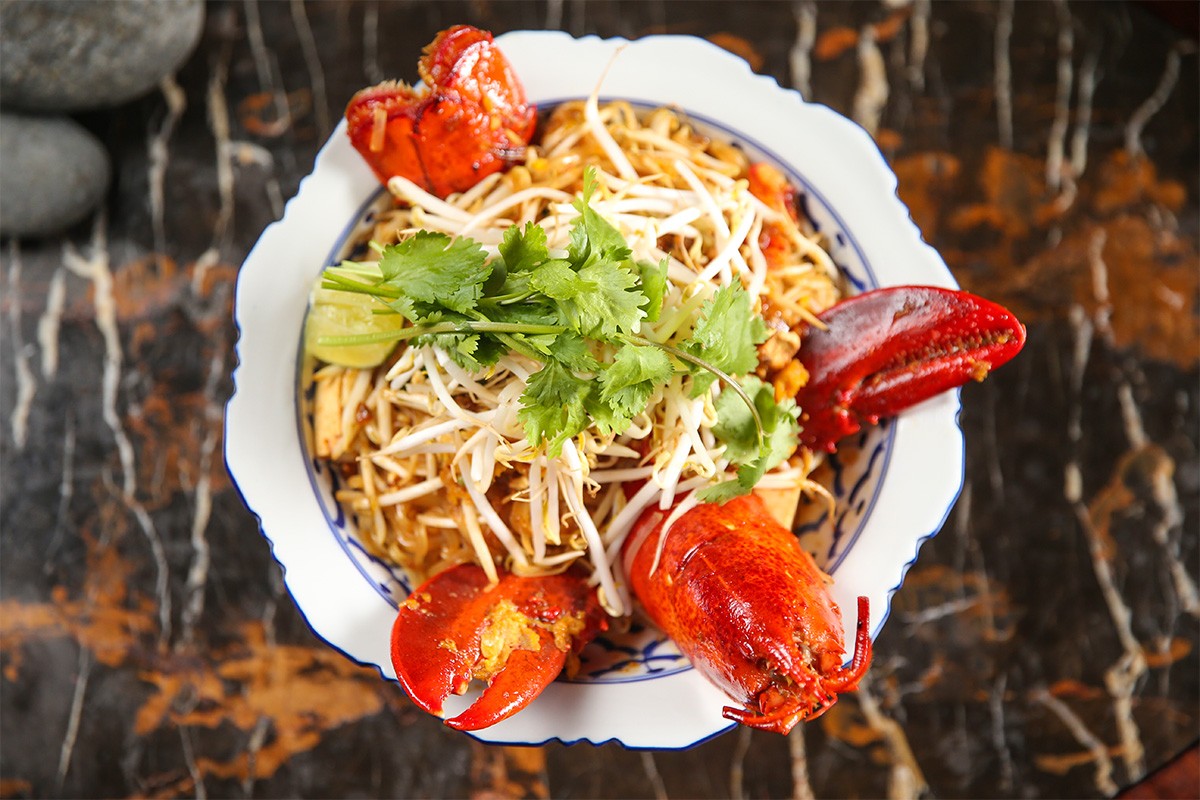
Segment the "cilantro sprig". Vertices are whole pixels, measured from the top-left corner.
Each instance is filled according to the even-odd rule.
[[[718,380],[726,388],[715,401],[719,422],[713,429],[737,469],[737,477],[707,488],[700,498],[720,502],[750,491],[764,473],[789,455],[796,442],[798,412],[792,402],[775,403],[772,388],[751,375],[757,364],[757,346],[768,336],[764,322],[751,312],[751,298],[738,283],[717,289],[671,339],[661,343],[642,336],[641,325],[659,320],[668,286],[666,262],[635,261],[624,236],[590,205],[598,183],[590,167],[574,206],[578,212],[565,253],[550,253],[545,230],[534,223],[508,228],[498,248],[499,255],[489,260],[480,243],[425,230],[388,247],[373,243],[379,262],[344,262],[323,272],[322,287],[372,295],[380,302],[380,313],[401,314],[409,324],[399,329],[320,339],[322,345],[351,345],[393,340],[437,345],[466,370],[479,371],[495,364],[507,351],[519,352],[544,365],[528,379],[518,416],[530,441],[558,455],[564,442],[591,426],[602,434],[623,432],[656,396],[677,378],[690,382],[689,396],[700,397]]]

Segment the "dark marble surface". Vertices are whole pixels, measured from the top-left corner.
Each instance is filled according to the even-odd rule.
[[[292,3],[247,1],[209,4],[201,47],[161,90],[117,109],[78,117],[105,142],[114,159],[114,187],[97,217],[56,240],[5,242],[0,255],[0,514],[0,796],[403,797],[1088,797],[1114,795],[1191,747],[1200,733],[1198,378],[1198,74],[1196,44],[1153,12],[1165,4],[1085,3],[414,2]],[[897,598],[864,689],[788,737],[739,730],[683,752],[635,752],[616,745],[508,749],[482,745],[415,710],[398,690],[324,646],[307,628],[223,466],[222,417],[235,358],[232,307],[237,268],[264,227],[279,216],[354,89],[386,77],[412,78],[415,55],[437,30],[459,21],[491,29],[542,28],[633,37],[654,31],[704,35],[867,127],[900,177],[900,195],[963,285],[1013,307],[1029,325],[1029,345],[1017,362],[963,393],[968,456],[965,490],[942,532],[926,546]],[[1194,757],[1176,763],[1174,797],[1200,792]]]

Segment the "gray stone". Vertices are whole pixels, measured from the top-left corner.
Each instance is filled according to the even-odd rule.
[[[0,236],[37,237],[59,232],[84,219],[98,204],[107,192],[111,176],[109,156],[95,136],[67,117],[45,117],[4,112],[0,116]]]
[[[0,0],[0,106],[56,113],[110,107],[142,95],[180,67],[197,44],[203,26],[204,8],[201,0]]]

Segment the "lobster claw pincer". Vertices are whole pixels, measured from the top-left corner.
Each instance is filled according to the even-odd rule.
[[[440,716],[445,698],[465,692],[473,679],[488,684],[473,705],[445,723],[458,730],[475,730],[493,725],[525,707],[549,685],[584,645],[607,627],[606,617],[592,589],[575,573],[521,578],[505,572],[494,585],[480,566],[463,564],[440,573],[419,586],[400,607],[392,632],[391,655],[398,680],[413,701],[422,709]]]
[[[424,86],[414,87],[391,80],[357,92],[346,108],[347,131],[353,145],[383,183],[398,174],[440,197],[462,191],[521,157],[536,125],[536,109],[526,101],[523,87],[488,32],[460,24],[441,32],[425,51],[418,68]]]
[[[981,380],[992,370],[1014,357],[1024,347],[1025,329],[1013,314],[1003,307],[967,292],[924,286],[901,286],[870,291],[844,300],[818,316],[825,329],[812,326],[803,333],[803,343],[797,357],[809,373],[809,380],[797,395],[803,429],[799,441],[813,450],[834,451],[837,441],[861,428],[971,380]]]

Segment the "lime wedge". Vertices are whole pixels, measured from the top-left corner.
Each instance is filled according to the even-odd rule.
[[[323,361],[344,367],[367,368],[381,364],[397,346],[395,341],[348,345],[319,344],[320,340],[331,337],[377,333],[401,329],[405,323],[403,316],[392,312],[382,301],[370,295],[318,287],[313,290],[305,331],[305,346],[309,354]]]

